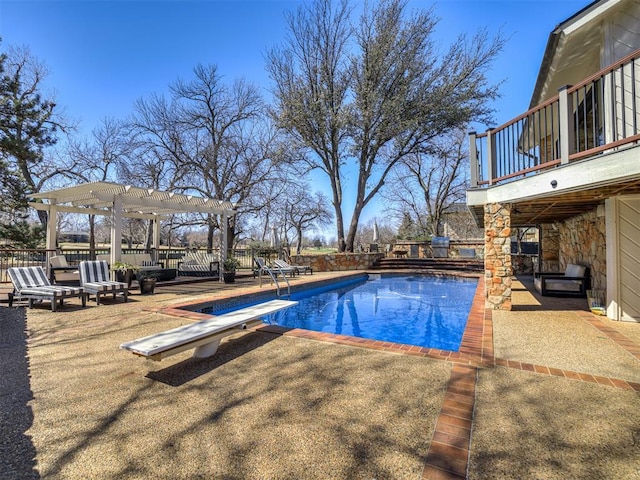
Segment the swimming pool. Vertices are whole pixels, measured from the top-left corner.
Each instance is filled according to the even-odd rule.
[[[477,279],[415,275],[405,276],[371,274],[367,277],[360,277],[298,292],[292,293],[291,298],[300,304],[271,316],[264,322],[282,326],[358,337],[453,351],[458,351],[477,285]],[[267,300],[263,298],[257,301],[232,306],[203,308],[201,312],[217,315]]]

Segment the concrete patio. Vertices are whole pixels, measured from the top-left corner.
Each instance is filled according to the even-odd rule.
[[[513,312],[481,312],[482,346],[477,357],[396,349],[365,342],[358,346],[352,340],[277,333],[265,329],[238,334],[224,341],[214,358],[195,360],[186,352],[156,364],[117,349],[122,342],[184,324],[188,319],[167,315],[167,308],[190,302],[268,290],[249,276],[232,285],[207,282],[161,286],[150,297],[134,293],[129,303],[107,300],[98,308],[93,301],[84,310],[74,301],[55,314],[45,305],[30,309],[0,307],[0,340],[2,434],[0,444],[2,478],[132,478],[325,479],[329,478],[396,479],[445,478],[640,478],[640,325],[612,322],[587,312],[586,300],[542,298],[530,292],[528,277],[514,284]],[[342,274],[315,274],[294,279],[295,285]]]

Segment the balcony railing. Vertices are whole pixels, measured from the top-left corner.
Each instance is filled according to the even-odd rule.
[[[476,187],[495,185],[519,179],[559,165],[566,164],[640,141],[640,49],[574,86],[563,87],[556,96],[502,125],[480,134],[470,132],[471,186]]]

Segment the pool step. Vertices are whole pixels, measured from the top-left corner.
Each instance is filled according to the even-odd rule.
[[[470,259],[434,258],[383,258],[374,263],[373,268],[375,270],[415,269],[424,270],[450,270],[470,272],[484,272],[484,264],[482,260]]]

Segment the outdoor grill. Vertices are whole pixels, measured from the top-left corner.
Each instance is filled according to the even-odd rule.
[[[433,258],[448,258],[449,254],[449,247],[450,241],[449,237],[433,237],[431,241],[432,252]]]

